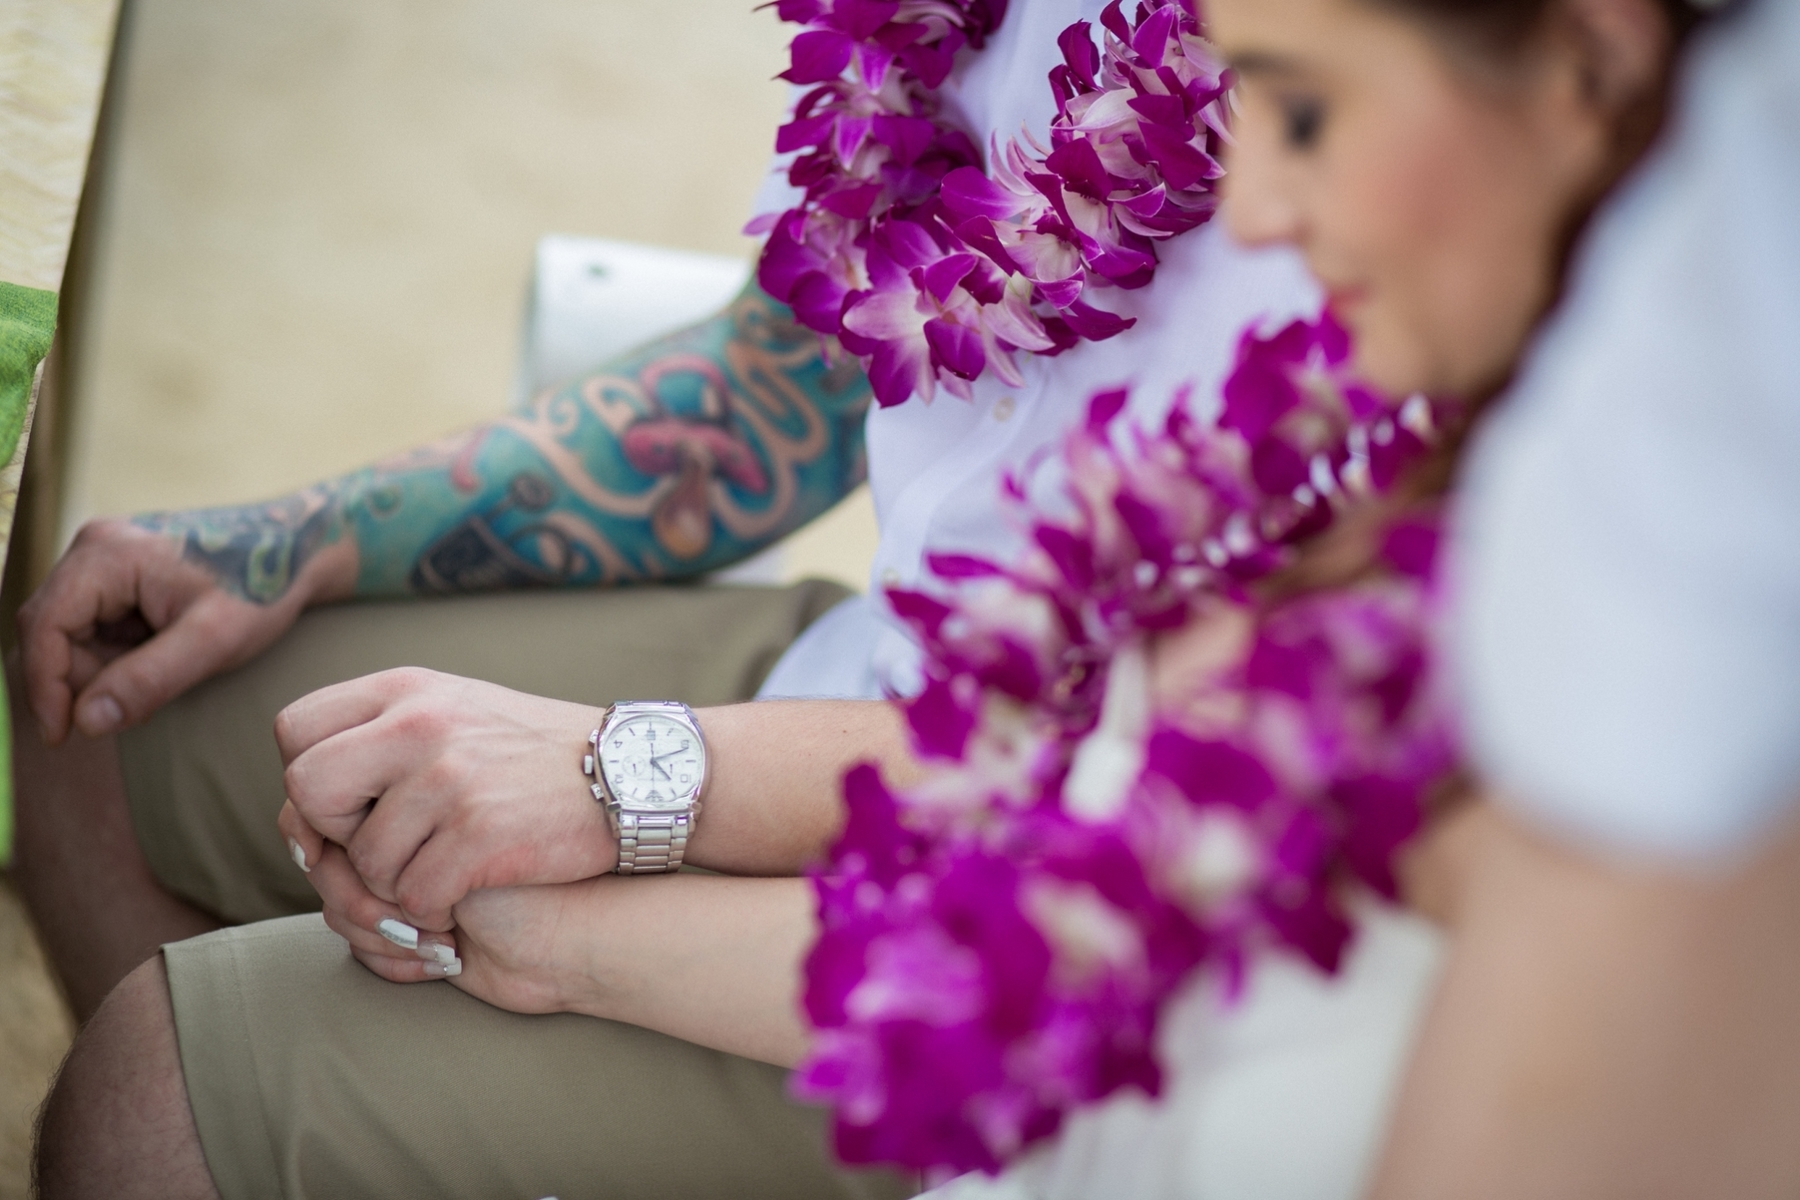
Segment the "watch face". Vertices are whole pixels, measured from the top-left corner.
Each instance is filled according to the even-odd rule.
[[[639,809],[684,809],[700,787],[702,755],[698,737],[683,722],[658,714],[637,715],[608,728],[600,745],[600,766],[607,784],[616,799],[627,807]]]

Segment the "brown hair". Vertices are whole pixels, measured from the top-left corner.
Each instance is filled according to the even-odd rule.
[[[1383,8],[1432,23],[1440,29],[1490,53],[1517,52],[1543,24],[1556,0],[1371,0]],[[1691,0],[1656,0],[1670,26],[1674,44],[1679,46],[1704,16],[1702,8]]]

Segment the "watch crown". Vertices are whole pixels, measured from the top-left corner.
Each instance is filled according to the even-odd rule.
[[[587,776],[593,776],[595,768],[595,759],[592,754],[584,755],[582,773]]]

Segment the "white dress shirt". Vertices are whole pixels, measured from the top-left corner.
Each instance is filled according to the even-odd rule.
[[[1242,330],[1254,321],[1281,322],[1318,311],[1319,295],[1297,256],[1286,250],[1249,252],[1235,245],[1216,221],[1159,245],[1160,265],[1152,283],[1139,290],[1100,289],[1089,296],[1096,305],[1139,319],[1134,327],[1108,341],[1085,343],[1055,357],[1018,355],[1025,386],[1011,389],[990,374],[976,382],[972,402],[940,392],[929,405],[915,396],[899,406],[871,409],[866,429],[869,473],[880,533],[868,600],[851,600],[810,628],[777,666],[762,689],[765,696],[877,696],[886,687],[909,692],[918,680],[918,650],[879,600],[884,587],[919,585],[928,552],[973,552],[1004,561],[1019,553],[1018,533],[1003,513],[1000,487],[1002,472],[1059,443],[1079,423],[1093,392],[1132,383],[1134,415],[1159,422],[1177,385],[1192,380],[1203,403],[1215,403]],[[1014,0],[999,30],[980,54],[967,54],[940,93],[950,114],[981,146],[1017,135],[1023,123],[1042,141],[1056,110],[1046,75],[1061,59],[1056,35],[1079,18],[1098,21],[1102,0]],[[781,211],[798,200],[779,161],[757,202],[757,212]]]

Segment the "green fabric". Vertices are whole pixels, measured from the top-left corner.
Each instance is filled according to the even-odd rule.
[[[57,293],[0,282],[0,466],[10,461],[21,432],[36,368],[49,349],[56,325]]]
[[[21,434],[36,368],[48,351],[55,330],[57,314],[57,293],[0,282],[0,465],[10,462]],[[4,690],[0,688],[0,865],[10,861],[12,840],[10,724],[6,711]]]

